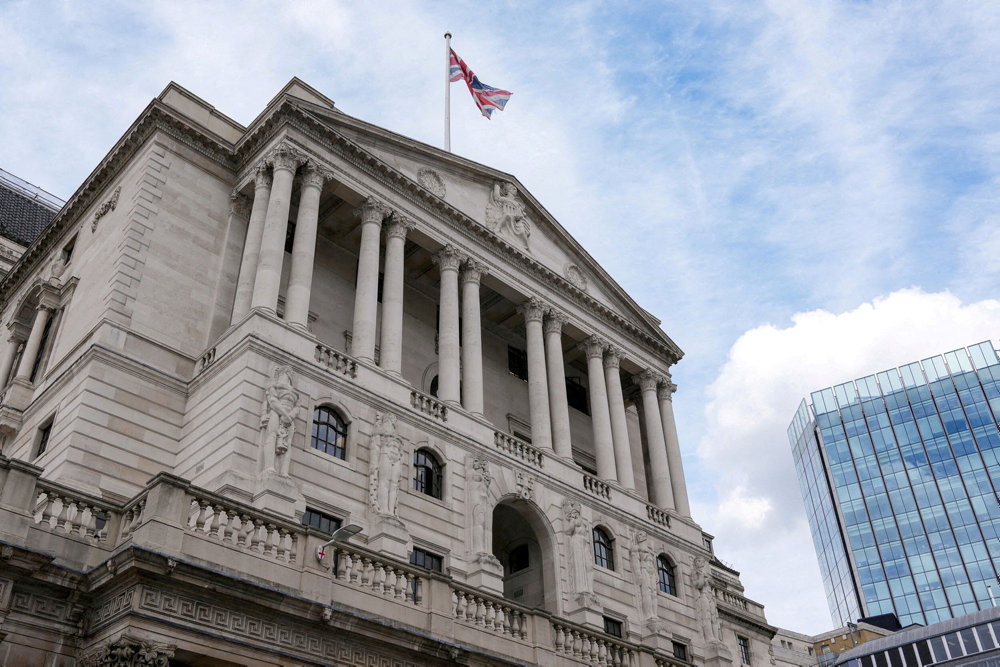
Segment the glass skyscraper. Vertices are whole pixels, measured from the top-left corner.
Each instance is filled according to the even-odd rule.
[[[862,617],[894,612],[904,626],[913,623],[929,624],[993,606],[991,595],[1000,603],[1000,494],[1000,360],[993,346],[986,342],[811,393],[811,406],[804,400],[787,430],[834,624],[842,625]]]

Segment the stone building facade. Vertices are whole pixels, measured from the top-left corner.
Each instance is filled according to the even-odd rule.
[[[513,177],[343,115],[325,96],[294,78],[246,128],[173,83],[151,103],[0,284],[3,322],[11,334],[0,360],[4,388],[0,408],[0,663],[52,665],[559,664],[625,665],[766,664],[773,629],[690,514],[671,401],[670,367],[683,353]]]

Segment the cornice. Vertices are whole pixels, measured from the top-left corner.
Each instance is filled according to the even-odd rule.
[[[553,270],[545,266],[529,255],[410,179],[326,124],[322,119],[302,108],[293,100],[285,100],[275,110],[271,117],[256,127],[238,146],[238,167],[241,172],[283,127],[289,126],[312,138],[362,173],[410,202],[434,213],[491,249],[499,259],[505,260],[541,282],[552,286],[571,298],[582,311],[593,314],[606,325],[625,331],[638,341],[665,356],[671,365],[679,361],[684,353],[668,338],[654,336],[630,320],[620,315]]]
[[[198,129],[196,122],[185,117],[158,100],[153,100],[150,104],[88,177],[6,275],[0,281],[0,305],[6,305],[9,296],[31,272],[53,243],[91,207],[120,174],[128,161],[157,131],[163,132],[190,148],[229,169],[235,169],[235,153],[231,144],[213,134]]]

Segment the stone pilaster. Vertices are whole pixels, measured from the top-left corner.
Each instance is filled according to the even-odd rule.
[[[556,455],[571,460],[572,456],[572,447],[565,373],[565,363],[562,344],[562,329],[567,320],[565,315],[551,308],[543,324],[545,339],[549,405],[552,428],[552,443]]]
[[[526,334],[528,371],[528,382],[532,444],[537,448],[552,450],[551,426],[546,375],[546,364],[542,324],[546,309],[543,303],[533,296],[519,306],[519,311],[524,314]]]
[[[447,403],[458,404],[460,397],[459,303],[458,284],[458,270],[464,258],[455,247],[447,245],[433,257],[440,270],[440,288],[438,342],[439,350],[439,382],[438,386],[439,398]]]
[[[611,424],[612,437],[617,476],[619,484],[627,490],[635,490],[635,485],[632,457],[627,425],[624,398],[621,382],[620,371],[620,362],[623,354],[616,348],[610,346],[606,349],[603,361]]]
[[[484,410],[482,341],[482,334],[480,304],[480,287],[481,279],[485,272],[485,264],[470,259],[464,265],[461,272],[462,306],[462,395],[464,408],[473,413],[482,414]]]
[[[368,198],[355,213],[361,217],[361,234],[356,285],[351,350],[355,357],[369,361],[374,361],[378,295],[379,250],[382,221],[389,212],[382,204],[373,198]]]
[[[608,343],[596,336],[591,336],[583,342],[587,358],[591,416],[598,477],[604,480],[617,480],[611,421],[603,364],[604,350]]]
[[[380,346],[380,364],[383,369],[395,375],[401,374],[404,273],[404,254],[406,233],[415,226],[412,221],[397,213],[393,213],[386,227],[386,245],[382,303],[382,322]]]
[[[285,320],[302,328],[307,328],[318,228],[319,201],[323,186],[329,176],[326,172],[315,165],[310,164],[302,175],[300,191],[300,197],[293,243],[288,285],[286,297]]]

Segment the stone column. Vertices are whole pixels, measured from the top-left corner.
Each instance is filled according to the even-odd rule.
[[[518,307],[525,319],[528,371],[528,385],[532,445],[541,449],[552,449],[551,427],[546,376],[546,365],[542,325],[545,309],[540,300],[532,297]]]
[[[635,490],[635,484],[632,459],[627,424],[624,399],[621,383],[620,370],[620,362],[623,355],[618,349],[609,346],[605,352],[604,361],[605,382],[607,390],[615,461],[618,480],[622,487],[628,490]]]
[[[405,240],[408,230],[413,228],[413,222],[394,212],[386,228],[386,245],[382,303],[382,323],[380,345],[380,366],[389,373],[400,376],[401,370],[404,275],[404,256]]]
[[[30,381],[31,372],[40,351],[41,340],[44,330],[52,311],[49,307],[40,305],[36,311],[34,321],[21,358],[16,377],[21,380]]]
[[[299,204],[294,235],[284,318],[288,322],[306,329],[308,325],[308,320],[318,228],[319,201],[323,185],[328,176],[315,165],[310,164],[303,174],[301,181]]]
[[[643,415],[647,438],[647,446],[652,479],[651,500],[653,504],[665,509],[675,509],[662,423],[659,417],[659,408],[657,396],[657,386],[662,378],[648,368],[638,376],[642,399]]]
[[[249,219],[232,314],[231,323],[235,323],[249,312],[251,305],[258,261],[264,229],[264,225],[271,188],[272,179],[264,163],[256,166],[254,178],[255,183],[253,203]]]
[[[464,407],[472,413],[483,414],[484,410],[482,340],[480,302],[480,281],[485,272],[485,266],[481,263],[470,259],[464,265],[461,272],[462,300],[462,342],[461,346],[462,364],[462,394]]]
[[[2,360],[0,363],[0,391],[6,386],[18,348],[22,342],[12,333],[7,340],[7,344],[4,348]]]
[[[447,403],[458,404],[460,399],[459,299],[458,288],[458,269],[464,259],[454,246],[447,245],[433,257],[440,270],[440,290],[438,340],[439,357],[438,384],[439,398]]]
[[[562,328],[568,318],[556,310],[550,309],[543,325],[544,330],[547,367],[548,393],[552,435],[552,444],[556,455],[571,460],[572,456],[572,447],[565,372],[565,365],[562,342]]]
[[[671,382],[668,377],[665,382],[659,385],[657,395],[659,403],[660,415],[665,441],[670,480],[672,488],[675,509],[683,516],[690,517],[690,508],[688,497],[675,421],[672,406],[672,395],[678,387]]]
[[[374,358],[378,295],[379,251],[382,220],[389,213],[384,206],[373,198],[368,198],[355,213],[361,217],[361,236],[357,274],[351,350],[352,356],[373,362]]]
[[[603,364],[603,359],[606,342],[596,336],[591,336],[583,342],[587,358],[591,416],[598,477],[604,480],[617,480],[611,421]]]
[[[270,154],[269,159],[273,166],[273,180],[264,224],[251,307],[275,312],[278,298],[292,188],[295,172],[301,161],[297,153],[283,143]]]

